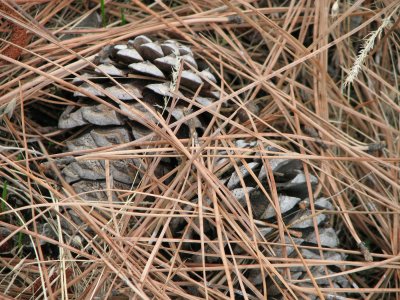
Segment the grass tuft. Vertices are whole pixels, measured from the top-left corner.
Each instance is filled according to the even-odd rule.
[[[364,42],[354,63],[350,70],[348,75],[345,80],[343,87],[343,89],[350,84],[354,82],[355,79],[358,75],[362,68],[364,63],[370,52],[373,48],[376,40],[381,38],[382,33],[385,28],[389,28],[393,24],[391,20],[392,16],[396,14],[397,9],[395,9],[389,16],[383,19],[382,24],[378,28],[378,29],[374,31],[369,34],[364,38]]]

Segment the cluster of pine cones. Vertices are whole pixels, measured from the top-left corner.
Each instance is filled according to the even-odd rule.
[[[218,82],[206,62],[195,56],[190,48],[172,40],[156,42],[145,36],[139,36],[129,42],[105,47],[94,60],[94,65],[72,81],[80,88],[74,94],[75,105],[66,108],[59,120],[59,127],[72,135],[66,142],[66,151],[74,154],[57,161],[62,175],[83,201],[108,201],[109,195],[106,191],[106,179],[111,180],[112,188],[120,190],[134,190],[146,172],[147,163],[137,158],[112,159],[107,167],[104,159],[79,160],[77,154],[86,153],[100,147],[112,147],[146,139],[156,129],[163,127],[158,118],[163,118],[171,124],[175,123],[177,137],[190,138],[195,134],[201,136],[207,126],[210,117],[207,112],[215,108],[212,104],[220,97],[216,87]],[[334,207],[328,199],[318,198],[314,200],[315,216],[309,207],[307,181],[315,188],[319,179],[311,174],[307,179],[301,161],[293,159],[284,159],[278,149],[260,146],[278,157],[265,162],[260,155],[253,154],[255,158],[236,160],[236,169],[228,157],[231,150],[221,151],[216,170],[220,170],[219,180],[230,191],[238,206],[252,214],[257,223],[257,236],[268,242],[280,242],[278,220],[283,221],[286,226],[285,237],[286,247],[274,244],[265,256],[294,257],[302,256],[309,259],[321,259],[321,252],[312,250],[314,247],[335,248],[339,246],[339,240],[327,211],[333,211]],[[308,272],[303,265],[282,272],[282,276],[299,286],[312,287],[309,275],[315,277],[319,286],[347,287],[349,283],[344,276],[326,277],[341,270],[322,266],[312,266]],[[268,295],[279,298],[281,286],[267,274],[258,269],[252,269],[243,273],[262,294],[263,282],[267,283]],[[190,239],[199,239],[198,233],[184,230],[188,224],[184,218],[175,218],[169,227],[175,236]],[[165,175],[179,165],[179,160],[163,158],[152,175],[167,182],[172,179]],[[202,263],[202,252],[194,246],[186,245],[186,256],[181,259],[193,263]],[[253,150],[258,143],[254,141],[235,140],[235,148]],[[204,229],[208,239],[217,239],[215,223],[205,222]],[[220,263],[220,257],[216,257],[213,248],[206,246],[206,264]],[[334,252],[324,251],[324,260],[343,260],[342,255]],[[193,295],[205,296],[200,289],[187,287],[186,292]],[[239,246],[232,250],[238,256],[246,250]],[[117,201],[123,200],[118,192],[112,192],[112,198]],[[271,204],[273,192],[277,197],[278,208]],[[199,114],[191,114],[205,107],[210,107]],[[212,207],[210,200],[206,199],[204,205]],[[195,204],[199,200],[195,197],[191,201]],[[213,277],[213,272],[207,272],[207,276]],[[195,205],[185,208],[189,212]],[[317,229],[319,233],[319,240],[316,236]]]

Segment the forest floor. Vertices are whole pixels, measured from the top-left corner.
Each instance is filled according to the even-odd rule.
[[[0,2],[0,292],[3,299],[400,299],[400,17],[400,0],[353,1],[201,0],[140,1],[136,0],[10,0]],[[152,39],[151,48],[179,43],[178,59],[168,80],[126,75],[127,63],[115,60],[115,45],[122,47],[139,36]],[[66,111],[92,108],[94,102],[124,122],[119,128],[129,130],[128,139],[120,146],[70,149],[72,141],[99,129],[102,113],[72,129],[59,125]],[[106,86],[124,88],[133,78],[139,82],[139,90],[148,93],[150,80],[168,83],[163,102],[136,111],[120,101],[119,94],[105,95]],[[101,165],[103,183],[96,182],[96,188],[79,190],[66,175],[68,159],[81,166],[92,162]],[[99,62],[121,69],[124,79],[102,70],[104,77],[86,78],[82,75],[95,69]],[[187,70],[208,75],[196,92],[188,91]],[[130,186],[113,183],[134,172],[136,177]],[[118,174],[113,173],[115,161],[125,163]],[[191,66],[185,53],[191,52],[196,61]],[[82,166],[79,181],[90,172]],[[111,140],[110,131],[102,131],[106,139]],[[180,111],[174,104],[187,102]],[[210,98],[199,97],[210,89]]]

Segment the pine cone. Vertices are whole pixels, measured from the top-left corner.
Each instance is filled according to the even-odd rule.
[[[210,105],[219,94],[212,87],[216,80],[215,76],[210,72],[205,62],[195,58],[190,48],[172,40],[161,42],[154,42],[146,36],[139,36],[127,43],[104,47],[94,60],[96,66],[72,81],[83,90],[77,91],[73,95],[81,107],[69,106],[62,114],[59,120],[59,129],[70,129],[85,126],[89,129],[77,137],[66,142],[68,151],[79,151],[127,143],[153,133],[152,126],[157,126],[157,120],[150,111],[157,112],[165,116],[169,114],[175,121],[183,118],[189,105],[187,101],[195,100],[194,108]],[[105,180],[106,176],[104,160],[93,160],[77,161],[73,159],[62,168],[63,176],[85,200],[107,200]],[[115,188],[130,188],[135,179],[141,179],[135,174],[143,162],[131,159],[115,160],[110,162],[110,172]],[[201,132],[206,121],[201,118],[194,117],[191,122],[197,131]],[[92,101],[90,94],[108,101],[109,105]],[[184,124],[179,133],[182,136],[188,135],[189,129]],[[158,170],[160,176],[165,173],[161,169],[168,169],[168,165],[162,165]],[[115,106],[120,108],[126,115],[117,112]],[[117,103],[110,98],[114,97],[122,102]],[[173,98],[178,100],[171,104]],[[128,104],[128,109],[123,103]]]
[[[318,184],[318,178],[311,174],[306,178],[301,160],[278,158],[268,160],[269,167],[257,154],[253,159],[246,160],[246,164],[236,161],[238,167],[235,171],[230,159],[222,158],[216,164],[218,169],[224,170],[221,181],[231,192],[238,203],[247,211],[248,205],[246,198],[247,193],[254,219],[277,225],[278,219],[282,219],[290,233],[291,239],[286,232],[284,242],[279,239],[278,226],[258,226],[258,234],[268,242],[279,243],[285,243],[286,247],[273,245],[271,253],[265,253],[266,256],[284,257],[284,250],[287,257],[299,257],[291,243],[296,243],[303,258],[307,259],[340,261],[345,259],[343,254],[335,252],[324,251],[324,258],[320,256],[314,224],[314,217],[318,226],[318,234],[322,248],[339,248],[339,239],[337,233],[331,226],[331,216],[323,212],[335,210],[329,199],[321,197],[314,200],[316,215],[312,215],[308,198],[307,179],[313,188]],[[268,284],[272,282],[265,270],[251,269],[245,276],[262,293],[264,279]],[[298,286],[313,288],[312,284],[304,267],[290,268],[290,277],[285,279],[292,281],[299,280]],[[321,279],[316,281],[320,287],[329,287],[331,283],[335,288],[344,287],[349,287],[349,281],[343,276],[337,276],[330,279]],[[272,171],[274,185],[277,190],[280,213],[278,218],[275,208],[271,204],[271,188],[268,184],[270,177]],[[335,273],[338,269],[321,266],[309,267],[314,278],[320,277]],[[206,264],[221,263],[220,258],[207,244],[205,248],[206,258]],[[252,150],[256,146],[256,142],[247,142],[243,140],[236,140],[235,147]],[[204,230],[210,240],[216,239],[216,231],[209,223],[205,222]],[[280,293],[277,285],[267,284],[269,295],[277,297]],[[202,253],[199,249],[191,258],[194,263],[201,264],[202,260]],[[236,246],[233,250],[236,255],[246,255],[246,250]],[[172,232],[183,230],[182,220],[180,224],[173,223]],[[189,230],[184,238],[193,239],[197,234]],[[277,149],[266,147],[266,151],[280,153]],[[192,205],[184,208],[185,213],[196,205]],[[205,201],[204,206],[211,206],[210,201]],[[227,152],[221,152],[221,157],[226,156]],[[263,189],[268,192],[268,196],[264,195]],[[309,295],[310,299],[315,299],[313,295]],[[193,199],[193,203],[197,203],[197,199]],[[281,272],[281,276],[285,276],[285,272]],[[255,233],[249,232],[248,237]],[[304,249],[300,246],[309,246]],[[244,264],[249,264],[247,259]],[[240,285],[236,289],[240,291]],[[261,187],[257,181],[263,185]]]
[[[247,207],[245,193],[248,193],[254,218],[271,223],[277,223],[278,219],[275,208],[271,204],[267,196],[262,191],[262,187],[271,194],[271,188],[268,184],[271,171],[273,175],[273,181],[278,193],[280,216],[291,234],[291,238],[285,233],[285,249],[287,257],[299,257],[294,248],[290,246],[294,242],[299,248],[300,253],[304,259],[326,260],[344,260],[344,254],[324,251],[324,257],[320,256],[314,224],[315,217],[321,248],[339,248],[339,239],[336,232],[331,226],[331,219],[329,214],[325,214],[324,211],[333,211],[334,207],[328,199],[321,197],[314,200],[315,215],[312,214],[308,197],[307,180],[314,189],[318,183],[318,178],[311,174],[306,178],[301,160],[280,158],[270,159],[266,168],[266,162],[259,158],[255,158],[239,166],[239,172],[227,170],[228,176],[223,180],[238,202],[245,208]],[[312,284],[304,267],[290,268],[290,280],[304,280],[297,285],[312,288]],[[265,240],[272,242],[283,243],[279,239],[278,229],[274,227],[265,227],[259,226],[258,230]],[[320,287],[329,287],[331,283],[336,287],[349,287],[349,282],[344,276],[338,276],[331,279],[316,280]],[[263,283],[262,272],[257,269],[251,269],[248,275],[250,282],[261,289]],[[326,268],[322,266],[310,267],[311,274],[315,278],[335,273],[337,270]],[[267,255],[279,257],[284,257],[283,246],[272,246],[272,252]],[[240,140],[236,142],[236,147],[241,148],[255,147],[255,143],[250,143]],[[269,295],[275,295],[279,294],[278,286],[270,285],[269,290]],[[278,150],[272,147],[266,147],[265,150],[279,154]],[[259,186],[249,170],[253,173],[263,186]],[[241,253],[244,251],[237,246],[236,253]],[[245,187],[241,186],[240,180],[246,183]],[[312,248],[302,248],[301,246],[308,246]],[[315,299],[311,294],[309,299]]]
[[[59,127],[74,132],[84,127],[84,132],[66,142],[68,151],[73,152],[123,144],[140,139],[152,133],[158,124],[155,112],[165,116],[169,114],[174,120],[180,120],[188,109],[194,109],[212,104],[219,94],[213,89],[216,79],[202,60],[195,59],[191,49],[174,41],[154,42],[144,35],[126,43],[105,47],[94,60],[96,66],[73,81],[82,89],[73,94],[79,107],[71,106],[64,111],[59,120]],[[315,199],[316,216],[312,216],[307,199],[308,195],[307,180],[314,188],[319,181],[314,175],[306,178],[300,160],[278,158],[270,160],[268,172],[264,161],[259,158],[248,160],[245,165],[238,162],[239,170],[235,171],[230,160],[225,158],[219,162],[223,170],[220,180],[229,189],[236,200],[246,210],[249,203],[253,214],[254,219],[274,223],[281,217],[290,231],[298,234],[291,237],[297,245],[317,246],[314,224],[315,217],[322,247],[333,248],[338,247],[338,238],[336,232],[330,225],[330,217],[323,210],[334,210],[329,200],[322,198]],[[73,158],[67,158],[58,164],[63,164],[62,173],[65,179],[83,199],[90,201],[107,201],[105,165],[104,160],[77,160]],[[138,169],[146,167],[145,162],[134,159],[110,160],[110,173],[114,189],[130,189],[138,178]],[[187,224],[184,218],[174,218],[170,224],[170,230],[177,238],[185,232],[185,239],[199,239],[198,233],[186,229]],[[275,187],[277,190],[281,216],[277,216],[275,211],[264,191],[272,191],[269,185],[271,170]],[[201,264],[201,251],[186,243],[182,248],[187,253],[196,253],[182,259]],[[277,241],[277,227],[258,227],[259,233],[268,241]],[[260,270],[252,269],[247,274],[251,283],[262,290],[263,280]],[[203,229],[210,241],[217,238],[215,224],[204,219]],[[333,277],[330,283],[326,278],[317,282],[323,286],[335,285],[345,286],[349,284],[344,277]],[[298,267],[290,270],[290,280],[306,279],[308,275],[304,268]],[[193,127],[201,133],[207,120],[207,115],[203,113],[197,118],[192,118]],[[206,262],[212,264],[220,259],[209,245],[205,246]],[[163,160],[157,168],[155,176],[160,177],[172,168],[170,162]],[[321,259],[319,252],[303,248],[299,249],[304,258]],[[312,266],[311,271],[314,277],[330,274],[333,270]],[[291,245],[291,239],[287,236],[286,256],[293,256],[298,254]],[[283,247],[273,246],[267,255],[283,256]],[[251,149],[255,145],[239,139],[235,147]],[[336,260],[344,259],[340,254],[327,252],[325,259]],[[189,286],[186,290],[187,294],[203,295],[201,291]],[[272,284],[268,286],[270,295],[278,294],[278,287]],[[192,128],[185,128],[184,123],[178,135],[185,136]],[[247,251],[238,246],[232,250],[237,254]],[[91,100],[90,95],[101,97],[105,102]],[[203,205],[212,207],[210,199],[204,199]],[[183,211],[190,211],[195,205],[185,207]],[[305,280],[298,285],[306,286],[310,283]],[[245,193],[249,195],[250,203],[246,202]],[[279,152],[275,149],[268,148],[265,150]]]

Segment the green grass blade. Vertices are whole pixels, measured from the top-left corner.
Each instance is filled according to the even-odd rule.
[[[0,212],[5,212],[7,209],[6,203],[8,194],[8,185],[7,181],[4,181],[3,186],[2,192],[2,196],[0,208],[1,211]]]
[[[121,19],[121,25],[125,25],[127,23],[124,12],[123,8],[120,9]]]
[[[105,0],[100,0],[101,15],[102,19],[102,26],[105,27],[106,27],[107,24],[106,19],[105,4]]]

